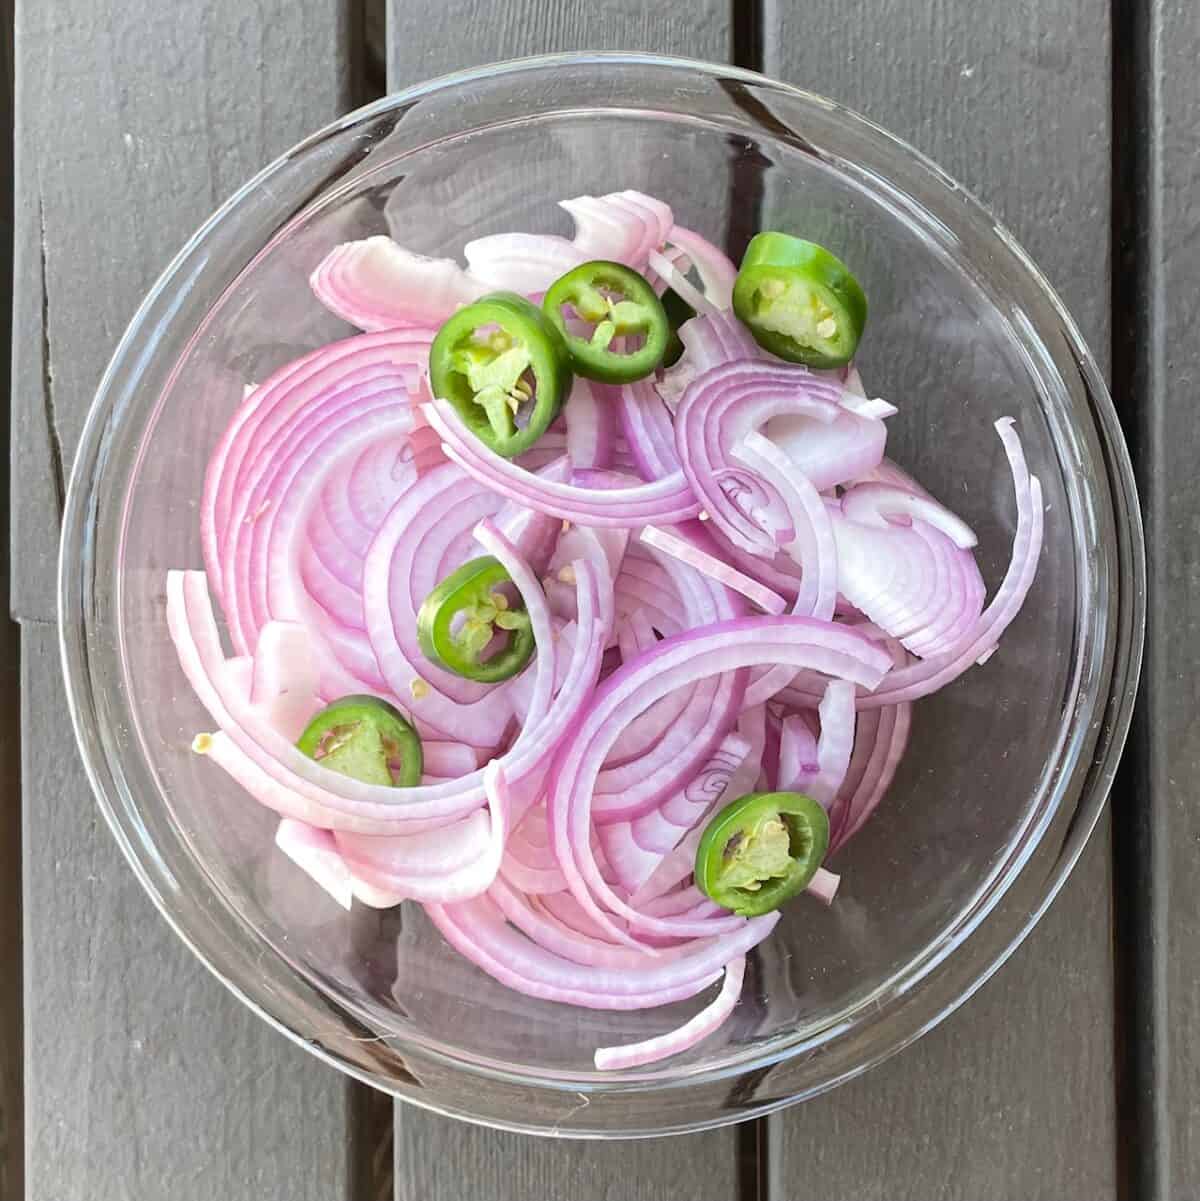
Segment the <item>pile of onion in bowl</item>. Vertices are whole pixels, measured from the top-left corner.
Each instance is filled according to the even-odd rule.
[[[594,1051],[599,1069],[634,1067],[687,1049],[715,1030],[737,1005],[748,951],[771,934],[782,904],[834,904],[840,878],[823,865],[882,802],[906,746],[912,704],[989,658],[1033,581],[1042,541],[1042,500],[1011,419],[995,424],[1011,468],[1017,520],[1008,569],[990,601],[975,561],[973,531],[884,454],[892,403],[868,396],[851,359],[866,322],[866,297],[830,252],[782,233],[759,234],[739,267],[655,199],[629,191],[561,202],[576,223],[574,238],[516,233],[469,241],[465,263],[417,257],[384,236],[334,247],[310,277],[317,299],[364,332],[318,349],[253,383],[211,456],[200,510],[206,572],[169,572],[167,618],[184,672],[217,727],[192,744],[279,817],[277,846],[345,907],[419,902],[450,945],[509,988],[543,999],[602,1009],[646,1009],[720,989],[686,1025],[646,1042]],[[224,648],[215,599],[234,653]]]

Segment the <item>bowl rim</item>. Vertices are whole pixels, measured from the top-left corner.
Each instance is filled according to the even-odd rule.
[[[1107,694],[1097,691],[1098,728],[1090,765],[1078,761],[1063,776],[1083,774],[1075,816],[1037,903],[1012,925],[1007,939],[971,979],[917,1026],[817,1087],[684,1124],[634,1131],[572,1126],[570,1134],[582,1137],[637,1137],[706,1129],[762,1114],[824,1091],[858,1075],[907,1046],[958,1008],[999,969],[1038,921],[1065,882],[1102,813],[1131,720],[1141,664],[1146,602],[1144,543],[1133,472],[1118,420],[1098,366],[1060,298],[1010,232],[976,198],[921,152],[866,117],[820,95],[742,68],[653,53],[573,52],[511,59],[443,75],[391,94],[340,117],[296,144],[248,180],[199,227],[159,276],[128,325],[99,384],[82,431],[64,507],[58,578],[59,643],[70,715],[88,779],[107,824],[150,899],[174,931],[216,978],[273,1027],[323,1060],[366,1083],[443,1114],[516,1131],[546,1132],[548,1125],[484,1117],[403,1087],[301,1032],[249,992],[180,920],[158,875],[164,865],[135,840],[122,820],[122,807],[108,789],[124,785],[88,723],[94,716],[94,687],[87,648],[88,581],[80,570],[77,545],[90,528],[92,486],[116,403],[114,388],[145,335],[155,308],[218,227],[294,159],[342,133],[429,96],[498,77],[577,67],[633,67],[699,74],[711,80],[737,82],[820,107],[851,128],[867,131],[939,188],[954,191],[975,219],[986,221],[1046,305],[1065,340],[1085,388],[1109,486],[1118,608]],[[613,1076],[610,1083],[497,1073],[506,1082],[594,1097],[673,1090],[738,1077],[786,1062],[805,1049],[795,1040],[789,1045],[645,1083]],[[974,909],[940,956],[918,955],[924,966],[911,982],[923,981],[997,910],[1026,864],[1027,855],[1005,870],[983,905]],[[469,1058],[449,1055],[442,1062],[466,1075],[493,1076],[492,1070]],[[1047,833],[1048,817],[1028,851],[1031,856]],[[1052,817],[1065,797],[1066,784],[1057,787]],[[231,917],[261,935],[232,910]]]

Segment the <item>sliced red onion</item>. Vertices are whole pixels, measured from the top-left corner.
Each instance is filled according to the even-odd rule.
[[[677,558],[719,583],[745,596],[767,613],[778,614],[785,611],[787,604],[784,598],[728,565],[721,559],[700,548],[690,541],[658,527],[646,525],[640,532],[639,537],[643,542]]]
[[[256,539],[260,554],[266,543],[264,534],[282,497],[263,489],[263,479],[276,479],[286,470],[295,481],[295,450],[318,428],[330,429],[331,409],[368,398],[366,389],[406,389],[417,380],[416,366],[425,362],[431,333],[422,329],[361,336],[331,345],[279,371],[249,396],[232,421],[210,462],[202,505],[202,542],[210,570],[230,580],[220,590],[234,642],[242,649],[253,644],[256,623],[270,614],[254,615],[250,607],[250,583],[263,584],[261,573],[252,580],[249,555]],[[328,657],[322,669],[333,677],[329,686],[343,691],[382,686],[369,662],[351,645],[351,659],[357,653],[366,677],[349,674],[336,678],[344,669]],[[323,464],[331,476],[342,476],[343,468],[337,462]],[[397,431],[405,428],[402,409],[395,412]],[[354,430],[341,436],[352,443]]]
[[[403,326],[438,325],[462,305],[473,302],[489,290],[487,284],[473,278],[452,260],[427,258],[404,249],[388,237],[381,235],[339,245],[329,252],[309,278],[315,297],[336,315],[368,332]]]
[[[442,903],[462,901],[486,892],[496,880],[507,835],[508,817],[512,802],[503,769],[495,759],[482,770],[487,803],[487,814],[478,811],[452,825],[410,835],[370,836],[337,830],[333,837],[347,867],[359,879],[374,888],[395,896]]]
[[[600,843],[621,887],[632,893],[641,887],[660,865],[665,854],[674,850],[688,833],[707,817],[724,797],[737,771],[745,762],[752,749],[750,743],[737,732],[726,737],[696,777],[652,812],[634,819],[597,826]]]
[[[847,489],[841,497],[841,508],[846,517],[860,524],[886,528],[892,523],[917,518],[946,535],[958,548],[969,549],[977,545],[977,537],[969,526],[948,509],[927,496],[916,494],[906,487],[881,483],[858,483]]]
[[[559,202],[572,217],[576,226],[573,244],[585,259],[602,259],[620,262],[639,270],[645,267],[649,254],[662,244],[673,222],[670,209],[661,202],[632,190],[599,197],[585,196]]]
[[[853,631],[804,618],[764,616],[726,621],[664,640],[635,663],[621,668],[600,687],[571,737],[559,747],[552,772],[548,808],[555,851],[571,891],[585,908],[619,941],[635,944],[600,907],[601,903],[617,915],[635,918],[639,915],[603,882],[586,840],[592,819],[594,785],[605,757],[622,726],[649,705],[676,688],[692,685],[707,677],[765,663],[795,663],[873,688],[891,665],[890,656]],[[678,924],[646,923],[648,931],[667,934],[704,933]]]
[[[695,232],[680,225],[674,225],[667,236],[666,241],[685,253],[691,261],[702,281],[706,298],[716,309],[727,310],[731,308],[733,288],[737,274],[737,268],[724,252]]]
[[[827,905],[831,905],[836,896],[842,877],[823,868],[818,868],[807,888],[806,892]]]
[[[837,547],[829,508],[812,484],[773,442],[752,430],[734,447],[734,457],[762,478],[781,500],[784,513],[784,526],[773,535],[801,569],[802,575],[791,612],[826,620],[832,619],[838,592],[838,570]]]
[[[843,405],[852,412],[861,417],[878,420],[883,420],[896,415],[899,411],[896,406],[882,398],[860,398],[846,391],[843,396]]]
[[[577,469],[603,469],[612,466],[616,433],[616,425],[612,398],[606,394],[602,387],[582,378],[576,378],[566,409],[567,433],[566,450],[572,466]]]
[[[615,1071],[652,1063],[689,1049],[716,1031],[732,1013],[740,996],[744,978],[745,956],[741,954],[726,965],[723,985],[716,998],[687,1023],[666,1034],[625,1046],[598,1048],[593,1055],[597,1070]]]
[[[702,680],[691,693],[679,717],[645,753],[619,766],[606,758],[605,768],[596,779],[593,800],[593,816],[598,822],[637,817],[663,802],[695,775],[730,730],[740,709],[746,674],[737,672]],[[684,601],[687,626],[696,628],[741,614],[742,607],[735,595],[671,556],[654,552],[673,579]],[[679,533],[703,549],[706,544],[703,533],[695,526],[679,528]],[[644,731],[645,715],[640,715],[633,721]]]
[[[320,827],[375,834],[426,829],[452,821],[477,809],[485,801],[481,771],[447,783],[400,789],[365,784],[329,771],[305,756],[256,715],[252,707],[224,680],[224,659],[203,572],[169,572],[167,583],[167,617],[181,665],[194,690],[220,728],[206,752],[260,802],[280,813]],[[498,760],[511,781],[535,779],[594,686],[608,629],[611,624],[611,592],[601,593],[594,564],[582,561],[576,565],[581,630],[566,688],[544,721],[525,724],[512,747]],[[549,691],[553,656],[538,656],[535,668],[547,675],[545,690]]]
[[[898,668],[876,694],[859,698],[859,708],[911,701],[944,687],[972,666],[977,658],[996,643],[1020,609],[1034,578],[1041,549],[1044,517],[1040,482],[1028,473],[1022,449],[1010,417],[995,422],[1013,474],[1016,499],[1017,521],[1010,564],[1000,585],[990,603],[970,630],[956,639],[952,647],[917,664]]]
[[[713,315],[719,311],[720,306],[712,302],[703,292],[690,282],[682,269],[673,261],[664,254],[652,251],[648,259],[649,265],[657,276],[687,304],[696,313],[702,315]]]
[[[501,501],[449,463],[425,476],[398,501],[372,542],[363,564],[362,605],[366,630],[377,663],[390,691],[421,717],[439,728],[455,731],[478,746],[496,746],[503,737],[512,713],[502,699],[504,690],[463,680],[426,659],[416,638],[416,615],[426,596],[470,555],[446,563],[436,549],[457,533],[466,532],[498,508]],[[536,607],[542,595],[534,577],[528,585],[536,595]],[[545,622],[546,644],[550,643],[548,615]]]
[[[764,490],[758,478],[733,464],[732,451],[748,435],[779,413],[803,414],[818,424],[829,423],[847,414],[837,402],[842,386],[799,367],[768,364],[757,359],[724,363],[696,378],[685,392],[675,415],[676,447],[688,482],[707,513],[733,543],[752,553],[774,554],[774,533],[785,528],[782,506],[775,492]],[[822,486],[812,477],[814,488]]]
[[[809,786],[821,771],[818,755],[817,739],[805,718],[797,713],[783,718],[781,729],[778,786],[781,791],[796,791],[809,794]]]
[[[681,472],[654,482],[617,490],[585,487],[553,481],[542,476],[534,476],[490,450],[466,430],[447,403],[436,400],[424,408],[427,419],[442,437],[445,453],[472,476],[496,489],[501,495],[550,515],[585,525],[629,527],[654,522],[670,524],[696,515],[700,506]]]
[[[622,429],[631,454],[643,479],[650,481],[664,478],[680,471],[680,465],[675,446],[671,416],[649,380],[643,380],[617,388],[616,404]]]
[[[330,831],[317,828],[291,818],[282,818],[276,830],[275,845],[344,909],[350,910],[354,896],[354,881],[339,852]]]
[[[533,899],[522,895],[502,879],[495,883],[489,893],[489,898],[509,922],[540,947],[562,959],[588,967],[619,971],[629,969],[638,970],[644,963],[644,955],[575,929],[547,910],[545,903],[550,897]],[[556,898],[565,894],[555,893]]]
[[[688,386],[699,376],[719,365],[757,359],[768,361],[745,327],[729,313],[718,312],[701,314],[683,323],[678,331],[685,348],[684,354],[674,366],[665,371],[655,386],[670,411],[675,412]]]
[[[835,851],[857,832],[882,800],[893,779],[906,747],[911,723],[911,704],[902,703],[860,713],[858,722],[859,730],[845,781],[831,809],[830,853]]]
[[[486,290],[507,290],[525,294],[544,293],[559,277],[587,260],[588,256],[580,251],[571,241],[557,236],[519,233],[491,235],[468,242],[464,248],[464,255],[471,275],[486,285]]]
[[[853,684],[839,680],[830,680],[819,708],[821,730],[817,750],[818,772],[808,783],[806,792],[827,809],[831,806],[838,791],[844,782],[854,742],[855,730],[855,692]]]
[[[565,891],[566,883],[549,842],[549,834],[544,803],[537,803],[530,806],[522,819],[517,823],[506,845],[504,857],[501,862],[500,873],[513,887],[526,894],[535,895]]]
[[[850,483],[853,485],[875,483],[897,488],[931,500],[930,494],[909,474],[891,460],[885,457],[875,468]]]
[[[248,701],[263,711],[264,718],[285,737],[295,741],[320,705],[316,695],[318,679],[311,656],[308,652],[309,635],[303,627],[294,623],[268,622],[260,632],[254,654]]]
[[[912,653],[924,656],[937,651],[949,636],[975,625],[983,606],[984,588],[971,553],[956,548],[946,535],[917,518],[906,527],[883,522],[882,528],[836,517],[833,526],[838,550],[839,586],[846,599],[884,630],[901,640]]]
[[[877,467],[882,458],[886,439],[886,428],[881,420],[843,406],[830,422],[802,413],[788,413],[772,417],[764,429],[765,436],[781,448],[818,491],[822,492],[863,475]]]
[[[428,905],[425,910],[447,941],[469,960],[508,987],[523,994],[589,1008],[620,1010],[641,1009],[688,998],[703,990],[718,977],[722,965],[763,940],[778,921],[778,913],[743,922],[739,929],[722,937],[701,940],[681,948],[677,953],[644,959],[645,965],[640,971],[634,966],[615,968],[576,964],[542,947],[509,925],[492,898],[483,897],[452,906]]]

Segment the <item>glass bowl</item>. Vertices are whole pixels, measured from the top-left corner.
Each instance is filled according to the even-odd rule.
[[[141,306],[102,381],[75,462],[63,534],[60,585],[61,645],[75,727],[93,786],[117,839],[160,911],[215,974],[267,1020],[329,1062],[371,1084],[441,1112],[506,1128],[600,1137],[694,1130],[745,1118],[824,1091],[905,1046],[962,1002],[993,972],[1040,916],[1077,858],[1100,813],[1127,728],[1140,659],[1145,577],[1133,478],[1111,404],[1093,358],[1047,283],[1005,230],[943,172],[879,128],[827,100],[734,68],[638,55],[577,55],[524,60],[443,78],[367,106],[308,139],[248,183],[188,243]],[[741,1003],[724,1029],[681,1057],[614,1076],[591,1068],[593,1047],[639,1039],[674,1026],[701,1002],[636,1013],[599,1013],[528,999],[489,979],[445,945],[418,908],[341,911],[273,848],[274,818],[188,747],[209,721],[178,668],[163,614],[166,569],[201,566],[197,504],[208,453],[244,391],[286,360],[351,331],[312,299],[305,278],[334,243],[389,230],[405,245],[428,254],[456,254],[471,236],[511,229],[569,232],[558,198],[625,187],[666,197],[681,222],[726,245],[735,260],[757,228],[785,228],[840,249],[871,297],[872,318],[859,363],[870,388],[898,403],[888,451],[976,527],[984,577],[993,588],[1008,559],[1014,516],[1011,481],[992,421],[1012,414],[1045,494],[1046,532],[1038,576],[1023,611],[992,660],[916,708],[912,745],[885,805],[833,862],[844,882],[834,906],[796,905],[754,957]]]

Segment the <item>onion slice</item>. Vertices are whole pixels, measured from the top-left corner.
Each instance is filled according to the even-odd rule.
[[[487,282],[474,278],[451,259],[428,258],[404,249],[387,236],[379,235],[337,246],[330,251],[310,276],[310,285],[316,298],[331,312],[367,332],[406,326],[438,325],[462,305],[473,302],[489,290]]]
[[[745,968],[745,956],[741,955],[726,964],[723,986],[715,999],[688,1022],[671,1032],[650,1039],[620,1047],[601,1047],[594,1052],[595,1068],[604,1071],[620,1070],[652,1063],[689,1049],[717,1030],[733,1012],[741,993]]]

